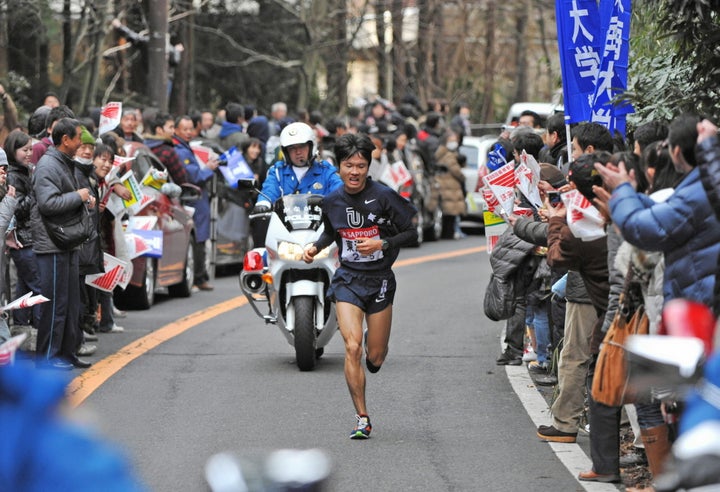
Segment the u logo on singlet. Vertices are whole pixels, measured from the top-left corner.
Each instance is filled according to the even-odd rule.
[[[346,213],[348,225],[354,228],[358,228],[363,227],[364,219],[360,213],[355,210],[351,207],[346,208]]]

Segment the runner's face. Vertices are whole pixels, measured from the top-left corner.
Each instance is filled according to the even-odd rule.
[[[365,188],[369,169],[369,164],[367,160],[359,154],[355,154],[340,163],[339,174],[344,183],[344,188],[348,193],[353,194],[360,192]]]

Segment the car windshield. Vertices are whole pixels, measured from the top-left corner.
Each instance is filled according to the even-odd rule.
[[[472,169],[477,169],[478,165],[478,161],[479,153],[477,147],[466,146],[464,145],[459,147],[459,152],[464,155],[467,159],[466,163],[466,167]]]
[[[289,230],[300,230],[307,229],[318,230],[322,221],[322,212],[321,207],[322,195],[306,194],[293,194],[284,196],[275,203],[275,211]]]

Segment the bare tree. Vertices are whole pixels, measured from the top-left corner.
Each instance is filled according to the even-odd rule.
[[[8,29],[7,6],[7,2],[3,0],[0,3],[0,78],[6,77],[8,73]]]

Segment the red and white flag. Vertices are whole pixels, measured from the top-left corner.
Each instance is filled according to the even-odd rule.
[[[530,203],[537,209],[541,208],[542,204],[538,187],[539,179],[528,165],[521,162],[515,169],[515,178],[517,187]]]
[[[122,111],[122,102],[110,102],[101,108],[98,134],[101,135],[115,129],[120,123]]]
[[[485,185],[492,193],[499,204],[494,213],[507,218],[513,212],[515,196],[515,174],[514,163],[511,162],[482,178]]]
[[[104,252],[104,261],[105,273],[91,275],[87,275],[86,278],[85,283],[100,290],[108,292],[112,292],[119,283],[127,267],[128,262],[126,262]]]
[[[574,236],[585,241],[590,241],[604,237],[606,235],[604,227],[604,220],[598,209],[583,195],[577,190],[571,190],[562,194],[561,198],[567,210],[567,222],[570,229]]]
[[[12,365],[14,361],[15,354],[17,350],[22,344],[27,337],[27,333],[22,333],[9,339],[0,345],[0,366],[8,365]]]
[[[131,232],[125,232],[125,240],[127,248],[128,254],[129,259],[133,259],[146,253],[152,249],[142,237],[138,235]]]
[[[212,157],[218,155],[210,148],[205,146],[199,145],[190,145],[194,155],[202,166],[206,166],[209,161]]]
[[[153,230],[158,220],[158,216],[131,216],[128,221],[127,230]]]
[[[0,312],[8,311],[16,309],[20,309],[30,307],[35,305],[41,303],[49,301],[49,299],[39,294],[34,296],[32,292],[28,292],[28,293],[0,308]]]

